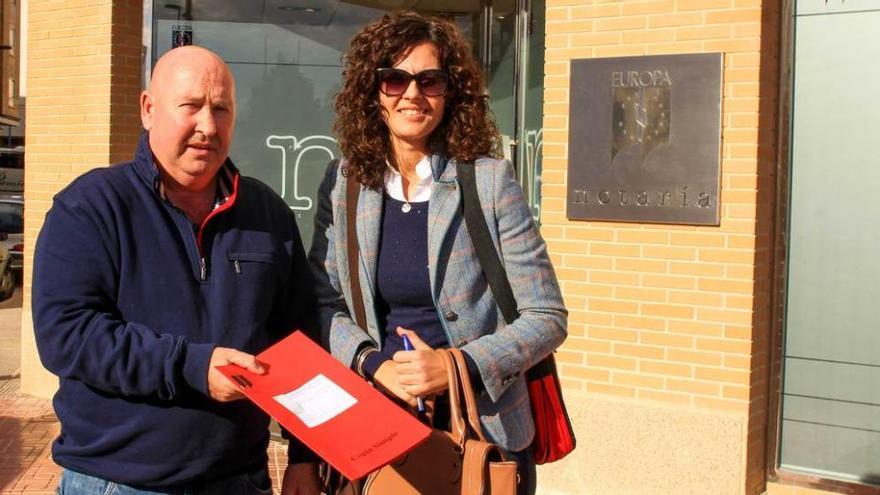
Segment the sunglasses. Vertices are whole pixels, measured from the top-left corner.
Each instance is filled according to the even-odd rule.
[[[412,74],[404,70],[395,68],[381,68],[377,70],[380,84],[379,88],[382,93],[388,96],[401,96],[406,92],[412,80],[415,80],[419,89],[424,96],[433,97],[445,96],[448,83],[448,76],[445,72],[435,69],[424,70],[416,74]]]

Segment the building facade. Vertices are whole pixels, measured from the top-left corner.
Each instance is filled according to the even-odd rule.
[[[305,237],[310,237],[315,190],[324,164],[338,154],[331,132],[332,98],[339,86],[340,60],[351,35],[367,22],[394,8],[411,8],[452,18],[471,40],[488,77],[492,107],[504,137],[504,152],[514,163],[556,267],[570,315],[569,338],[556,355],[579,447],[568,459],[540,468],[540,493],[682,493],[733,494],[879,493],[880,489],[880,332],[870,306],[878,297],[880,231],[871,186],[880,182],[875,165],[880,155],[869,134],[880,106],[872,96],[880,74],[870,61],[880,59],[880,6],[870,0],[527,0],[243,2],[220,0],[153,1],[32,0],[28,1],[28,105],[26,139],[26,266],[52,195],[85,170],[127,159],[140,132],[136,99],[154,61],[175,44],[192,42],[215,50],[230,64],[238,82],[239,121],[232,156],[241,169],[273,186],[297,214]],[[575,197],[571,173],[588,161],[571,148],[572,130],[584,122],[608,126],[591,106],[573,107],[571,94],[581,90],[571,66],[585,60],[674,54],[720,54],[720,150],[717,157],[717,222],[704,225],[659,222],[580,220],[570,210]],[[56,383],[40,366],[34,346],[27,294],[22,324],[22,388],[30,394],[51,395]],[[669,146],[685,138],[676,126],[669,128]]]

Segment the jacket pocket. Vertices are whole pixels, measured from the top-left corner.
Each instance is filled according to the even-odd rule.
[[[229,251],[227,254],[228,259],[233,265],[233,269],[236,274],[242,275],[246,269],[255,268],[261,271],[278,262],[272,253],[264,252],[247,252]]]
[[[282,262],[275,253],[265,252],[227,251],[228,262],[220,274],[215,278],[215,282],[227,285],[236,304],[243,310],[247,308],[248,320],[254,322],[262,321],[272,314],[278,289],[282,286],[284,279]]]

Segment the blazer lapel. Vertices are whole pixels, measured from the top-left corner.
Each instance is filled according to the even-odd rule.
[[[375,298],[378,249],[381,232],[381,218],[383,203],[382,192],[368,188],[362,188],[357,211],[357,228],[361,259],[363,260],[364,275],[366,280],[370,299],[370,304]]]
[[[439,293],[439,287],[437,279],[437,270],[440,253],[449,233],[450,227],[460,209],[461,199],[460,189],[458,185],[456,170],[452,161],[447,165],[444,157],[433,155],[431,164],[435,174],[435,180],[429,204],[428,219],[428,250],[429,276],[433,294]]]

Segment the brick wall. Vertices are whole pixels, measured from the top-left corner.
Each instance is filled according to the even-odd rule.
[[[25,214],[25,293],[22,320],[22,391],[43,396],[54,391],[54,382],[40,367],[33,342],[30,306],[31,267],[34,244],[54,194],[83,172],[96,167],[106,166],[132,155],[139,131],[138,97],[141,87],[141,26],[143,3],[138,0],[115,2],[108,0],[30,0],[28,4],[28,106],[26,127]]]
[[[570,314],[570,337],[558,355],[566,390],[692,409],[742,414],[748,418],[742,482],[745,493],[761,493],[764,485],[768,342],[774,214],[778,74],[779,2],[752,0],[691,0],[613,1],[547,0],[542,230],[559,275]],[[565,213],[569,109],[569,60],[579,58],[652,55],[703,52],[723,52],[721,226],[705,227],[569,221]]]

